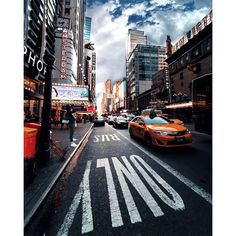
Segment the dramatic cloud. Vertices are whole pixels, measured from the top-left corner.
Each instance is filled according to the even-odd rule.
[[[149,43],[158,45],[165,46],[166,35],[170,35],[173,43],[174,43],[200,20],[211,10],[212,6],[211,0],[150,0],[146,1],[136,0],[129,1],[121,0],[87,0],[87,6],[86,15],[92,18],[92,23],[91,40],[95,43],[95,47],[97,55],[97,104],[100,105],[104,86],[103,85],[107,79],[111,79],[113,82],[122,79],[125,75],[125,49],[127,33],[129,28],[136,28],[144,31],[147,36]]]

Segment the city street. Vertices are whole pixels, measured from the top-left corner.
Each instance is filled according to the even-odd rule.
[[[211,136],[193,131],[193,143],[190,147],[170,149],[149,148],[138,139],[131,139],[127,129],[115,129],[106,123],[105,127],[95,127],[77,162],[73,172],[70,176],[59,200],[55,198],[57,208],[54,215],[48,220],[49,224],[44,235],[172,235],[212,235],[212,147]]]

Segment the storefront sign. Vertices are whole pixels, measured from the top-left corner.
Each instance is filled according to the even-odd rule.
[[[181,37],[180,40],[178,40],[172,48],[172,53],[173,53],[183,46],[186,43],[192,38],[196,35],[208,25],[212,22],[212,15],[213,17],[212,9],[209,13],[190,30],[186,33],[186,35]]]
[[[31,51],[28,47],[24,46],[24,61],[30,65],[32,67],[36,68],[39,73],[42,73],[42,75],[45,75],[46,71],[46,64],[41,60],[40,59],[35,53]]]
[[[67,29],[63,29],[62,36],[62,46],[61,61],[61,79],[66,79],[66,73],[67,57],[67,45],[68,33]]]
[[[61,86],[53,85],[52,88],[52,99],[55,100],[73,100],[88,101],[89,95],[88,89],[87,87],[69,86]]]

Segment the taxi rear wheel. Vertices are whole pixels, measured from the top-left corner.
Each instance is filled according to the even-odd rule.
[[[147,132],[144,137],[144,140],[147,146],[151,146],[152,145],[152,141],[150,136]]]

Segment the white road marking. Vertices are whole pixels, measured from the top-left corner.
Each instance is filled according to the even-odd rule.
[[[125,163],[127,167],[127,169],[116,157],[112,157],[113,164],[115,168],[119,181],[124,197],[129,214],[131,222],[132,223],[140,222],[142,221],[140,215],[133,198],[125,179],[124,176],[125,175],[146,203],[147,205],[153,213],[154,216],[156,217],[164,215],[164,214],[146,187],[143,183],[138,175],[130,164],[126,157],[122,155],[122,158]]]
[[[99,142],[99,139],[100,135],[95,135],[94,138],[96,138],[92,141],[96,142]]]
[[[114,141],[120,141],[120,138],[115,134],[104,134],[102,135],[95,135],[93,141],[94,142],[102,142],[109,141],[107,142]]]
[[[110,134],[110,137],[113,139],[111,140],[118,141],[121,139],[115,134]]]
[[[168,205],[175,210],[182,210],[185,208],[184,203],[182,199],[178,193],[163,179],[139,156],[135,155],[131,155],[130,158],[132,162],[133,162],[135,166],[143,176],[147,182],[157,195]],[[173,198],[173,200],[168,197],[153,180],[141,166],[137,161],[138,160],[152,175],[167,191]]]
[[[93,220],[91,202],[90,191],[89,182],[89,178],[91,163],[93,161],[88,161],[86,167],[82,182],[80,183],[79,188],[75,196],[74,197],[69,209],[59,230],[57,234],[59,236],[65,236],[69,234],[69,230],[72,224],[79,205],[82,197],[82,228],[81,230],[82,234],[92,231],[93,231]]]
[[[112,227],[118,227],[123,225],[123,221],[122,218],[118,201],[114,183],[110,167],[109,162],[107,158],[103,158],[105,159],[97,159],[97,168],[104,167],[105,167],[105,170],[107,182],[108,192],[110,205],[111,219],[112,223]]]
[[[119,134],[120,135],[131,143],[136,147],[139,149],[153,160],[173,175],[188,187],[204,199],[209,203],[212,204],[212,196],[202,188],[198,186],[190,180],[188,179],[179,172],[166,163],[164,162],[156,156],[152,154],[144,149],[139,145],[135,143],[128,138],[123,135],[123,134],[116,130]],[[115,129],[111,127],[111,128],[115,130]]]

